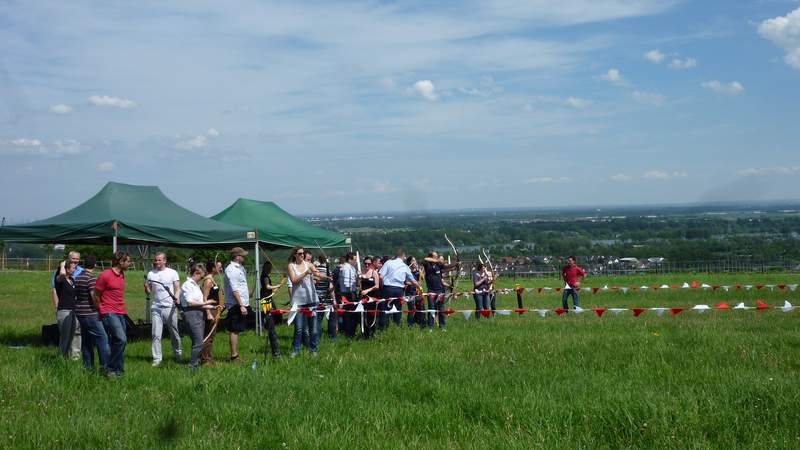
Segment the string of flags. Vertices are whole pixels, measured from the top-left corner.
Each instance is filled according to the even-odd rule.
[[[468,320],[474,313],[486,317],[495,314],[509,316],[514,313],[521,315],[528,312],[533,312],[544,318],[551,313],[560,316],[567,313],[573,314],[594,313],[600,318],[607,312],[616,316],[629,311],[635,318],[649,311],[660,317],[667,314],[675,316],[685,311],[693,311],[702,314],[708,311],[749,310],[763,311],[773,309],[779,309],[786,314],[798,308],[785,299],[783,306],[773,306],[766,303],[762,300],[756,300],[755,306],[749,306],[741,302],[732,307],[728,302],[720,302],[713,306],[706,304],[699,304],[689,307],[645,307],[623,308],[582,308],[578,306],[568,310],[561,307],[550,309],[522,308],[492,310],[486,309],[481,310],[448,308],[441,311],[434,309],[416,309],[417,304],[414,300],[421,296],[413,296],[385,299],[365,298],[357,302],[346,302],[357,306],[352,310],[321,304],[316,307],[302,307],[294,306],[288,310],[274,308],[270,310],[273,314],[282,314],[289,313],[288,325],[292,323],[297,314],[303,314],[309,318],[324,313],[326,320],[332,312],[343,314],[349,313],[370,315],[387,314],[402,314],[403,310],[398,310],[394,303],[389,310],[366,309],[364,305],[384,303],[398,299],[402,309],[402,303],[411,302],[412,308],[405,312],[412,314],[420,313],[427,314],[435,314],[441,312],[449,316],[456,313],[460,313]]]
[[[637,285],[622,286],[616,285],[609,286],[608,284],[598,287],[582,287],[578,289],[582,292],[595,294],[609,292],[617,292],[625,294],[629,292],[643,292],[676,289],[685,289],[722,290],[726,292],[733,290],[757,290],[768,289],[773,292],[776,288],[782,291],[796,291],[799,284],[788,284],[784,283],[770,284],[759,283],[755,284],[745,284],[739,283],[723,285],[721,284],[714,284],[700,283],[696,281],[692,281],[679,284],[667,284]],[[517,285],[513,288],[498,289],[498,293],[507,294],[522,289],[527,293],[560,293],[566,287],[525,287]]]

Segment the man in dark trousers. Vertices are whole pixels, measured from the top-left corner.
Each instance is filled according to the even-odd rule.
[[[564,310],[568,310],[568,298],[571,294],[573,301],[573,306],[576,308],[580,306],[579,299],[579,294],[581,282],[586,276],[585,270],[577,265],[575,256],[568,256],[568,264],[562,268],[562,277],[565,282],[565,284],[562,295],[562,306]]]

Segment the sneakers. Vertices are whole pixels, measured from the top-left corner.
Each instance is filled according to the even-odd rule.
[[[291,358],[295,358],[299,356],[299,352],[295,352],[293,351],[290,355]]]
[[[153,361],[151,365],[151,367],[160,367],[161,362],[159,361]]]
[[[230,361],[233,363],[237,363],[241,364],[243,361],[240,356],[239,354],[230,357]]]

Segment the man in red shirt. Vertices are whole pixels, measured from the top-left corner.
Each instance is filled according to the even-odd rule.
[[[585,270],[577,265],[575,256],[569,256],[567,265],[562,268],[562,277],[566,284],[563,290],[562,299],[562,305],[564,310],[568,310],[568,299],[571,294],[574,307],[579,307],[579,297],[580,285],[582,281],[586,276]]]
[[[112,257],[112,267],[102,272],[97,278],[92,296],[102,319],[103,324],[108,331],[110,346],[107,377],[120,377],[124,372],[124,350],[127,342],[126,327],[126,318],[127,312],[124,299],[125,285],[125,271],[131,264],[130,255],[125,252],[116,252]]]

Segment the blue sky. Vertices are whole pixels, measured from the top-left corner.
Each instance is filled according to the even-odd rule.
[[[478,207],[522,207],[645,204],[799,198],[800,175],[800,1],[562,0],[431,2],[268,2],[30,2],[0,1],[0,199],[0,213],[12,222],[44,218],[71,208],[110,181],[158,185],[178,203],[205,214],[215,213],[239,197],[276,201],[292,213],[306,214]]]

